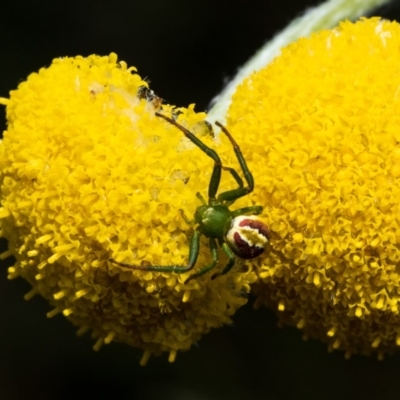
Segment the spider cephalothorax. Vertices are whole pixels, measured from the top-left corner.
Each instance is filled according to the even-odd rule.
[[[220,272],[214,274],[211,279],[226,274],[234,266],[236,256],[245,259],[251,259],[259,256],[265,249],[269,240],[269,229],[256,215],[260,214],[263,210],[262,206],[250,206],[231,211],[229,208],[233,202],[253,191],[254,187],[254,180],[238,145],[226,128],[218,122],[215,123],[229,139],[233,147],[247,185],[246,187],[235,169],[223,166],[220,158],[216,151],[207,146],[196,136],[173,119],[163,114],[156,112],[157,116],[164,119],[182,131],[185,135],[189,139],[215,162],[208,189],[208,202],[200,193],[196,194],[202,204],[195,211],[194,220],[190,221],[184,216],[185,220],[194,226],[194,233],[191,239],[188,264],[184,266],[171,265],[167,266],[152,265],[140,266],[119,262],[112,258],[108,261],[123,267],[139,270],[162,272],[183,273],[190,271],[195,267],[199,253],[201,235],[208,238],[212,261],[190,276],[185,283],[194,278],[198,277],[215,268],[218,263],[218,245],[228,258],[228,262]],[[221,178],[222,168],[230,173],[238,185],[238,188],[230,190],[217,194]]]

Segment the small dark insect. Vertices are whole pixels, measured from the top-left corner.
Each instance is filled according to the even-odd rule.
[[[163,102],[163,99],[155,94],[153,90],[150,90],[147,86],[143,85],[138,88],[137,95],[139,99],[143,99],[152,104],[156,110],[160,109]]]
[[[254,180],[238,145],[226,128],[217,121],[216,124],[228,138],[232,145],[247,185],[245,187],[243,181],[235,169],[223,166],[220,158],[216,151],[208,147],[196,136],[173,119],[163,114],[156,112],[157,116],[164,119],[182,131],[185,136],[189,139],[214,161],[214,165],[208,188],[208,203],[199,192],[195,194],[202,203],[195,211],[193,221],[189,221],[184,214],[183,218],[195,228],[190,244],[188,264],[184,266],[172,265],[167,266],[151,265],[134,265],[117,261],[111,257],[109,261],[120,266],[137,270],[161,272],[184,273],[192,270],[196,265],[199,253],[201,235],[208,238],[212,261],[190,276],[185,283],[208,272],[216,267],[218,263],[218,245],[229,259],[223,270],[212,275],[212,279],[229,272],[235,264],[236,256],[245,259],[254,259],[263,253],[269,241],[269,228],[256,216],[264,210],[262,206],[250,206],[231,211],[229,207],[238,199],[252,192],[254,188]],[[220,183],[222,170],[227,170],[238,184],[238,188],[217,194]]]

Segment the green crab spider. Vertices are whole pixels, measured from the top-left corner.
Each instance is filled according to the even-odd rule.
[[[201,236],[208,238],[212,261],[187,278],[185,284],[195,278],[199,277],[212,270],[217,266],[219,260],[218,245],[229,259],[223,270],[212,275],[211,279],[229,272],[234,265],[237,256],[243,259],[254,259],[264,252],[269,240],[269,228],[256,216],[261,213],[264,207],[256,205],[242,208],[232,211],[229,208],[236,200],[252,192],[254,188],[254,180],[238,145],[226,128],[218,122],[214,122],[228,138],[232,145],[247,185],[245,187],[242,179],[235,169],[223,166],[220,158],[216,151],[204,144],[199,138],[173,119],[156,111],[156,116],[164,119],[177,128],[209,157],[214,161],[214,165],[208,188],[208,202],[198,191],[196,195],[202,204],[196,209],[193,221],[189,221],[182,211],[183,219],[194,226],[194,233],[190,242],[188,264],[184,266],[174,265],[165,266],[153,265],[140,266],[116,261],[113,257],[108,260],[119,266],[136,270],[160,272],[169,272],[179,274],[189,272],[195,268],[199,253]],[[222,170],[227,170],[238,184],[238,188],[230,190],[217,194],[220,183]]]

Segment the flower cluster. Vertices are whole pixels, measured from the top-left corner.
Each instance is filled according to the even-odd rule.
[[[339,28],[320,32],[290,45],[270,65],[246,79],[235,93],[228,116],[229,126],[256,180],[255,192],[237,201],[237,208],[261,204],[272,234],[270,250],[252,262],[256,272],[241,262],[230,273],[212,281],[207,274],[184,283],[190,274],[164,273],[127,269],[108,261],[110,257],[135,265],[186,265],[191,230],[181,213],[191,216],[199,205],[198,190],[205,196],[214,162],[172,125],[155,115],[155,110],[171,115],[219,153],[226,167],[238,166],[235,154],[225,136],[214,137],[202,113],[194,113],[194,106],[178,109],[165,104],[149,90],[147,82],[113,54],[107,57],[96,56],[56,59],[50,67],[30,76],[8,99],[0,99],[7,107],[8,128],[0,145],[1,234],[9,240],[9,251],[1,256],[13,255],[17,262],[9,270],[10,279],[21,275],[34,287],[27,297],[39,293],[55,307],[48,315],[62,313],[83,331],[90,329],[97,340],[95,348],[114,340],[144,349],[143,365],[150,355],[168,351],[170,361],[212,328],[231,322],[230,317],[246,300],[242,293],[247,293],[252,285],[260,303],[277,310],[282,323],[294,325],[303,330],[306,337],[315,337],[327,342],[330,350],[339,349],[351,353],[391,353],[400,343],[400,24],[375,18],[342,23]],[[224,173],[220,189],[228,190],[238,186],[231,174]],[[210,262],[208,246],[202,241],[198,269]]]
[[[330,349],[343,349],[348,357],[355,352],[366,353],[377,352],[380,357],[400,346],[400,63],[400,27],[398,23],[373,18],[360,20],[356,23],[344,22],[336,29],[320,32],[291,44],[267,67],[249,77],[238,89],[229,112],[229,128],[235,135],[253,169],[256,182],[255,201],[265,207],[272,233],[271,252],[258,262],[259,283],[256,288],[259,302],[279,311],[281,321],[303,329],[306,337],[317,337],[328,343]]]
[[[224,157],[226,149],[232,152],[231,146],[224,141],[215,142],[204,119],[205,113],[196,114],[192,107],[177,110],[167,105],[162,106],[159,98],[147,91],[148,84],[131,68],[112,54],[106,57],[97,56],[55,59],[51,66],[33,74],[5,99],[0,100],[7,106],[8,127],[0,146],[1,223],[2,235],[9,240],[9,254],[16,258],[16,264],[8,270],[10,278],[20,276],[29,281],[33,288],[29,296],[38,292],[55,307],[48,315],[62,313],[79,328],[79,333],[90,329],[97,340],[95,348],[114,339],[145,350],[143,364],[151,354],[170,352],[169,360],[173,361],[177,351],[187,349],[210,329],[230,322],[234,311],[246,302],[245,296],[255,279],[255,273],[240,265],[229,274],[212,281],[209,274],[184,284],[188,274],[161,273],[126,269],[107,261],[110,257],[135,265],[187,265],[190,228],[180,214],[192,215],[199,203],[195,193],[201,190],[205,196],[213,165],[213,161],[185,138],[179,130],[154,114],[156,109],[168,114],[180,115],[178,121],[197,134]],[[199,268],[210,261],[206,244],[201,250],[198,262]],[[235,186],[234,180],[227,173],[222,182],[222,187],[228,189]]]

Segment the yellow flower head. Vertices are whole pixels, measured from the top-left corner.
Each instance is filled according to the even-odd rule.
[[[260,302],[278,310],[282,322],[296,325],[305,332],[305,336],[317,337],[329,343],[329,349],[344,349],[347,356],[356,352],[368,354],[376,351],[380,357],[400,345],[400,26],[396,23],[373,18],[354,23],[344,22],[336,29],[321,32],[300,40],[284,49],[279,57],[264,69],[250,76],[237,90],[229,114],[229,127],[234,133],[253,169],[257,185],[254,200],[265,207],[272,233],[271,252],[258,262],[260,282],[257,291]]]
[[[181,208],[189,217],[200,204],[195,194],[198,190],[206,195],[213,164],[212,160],[186,139],[180,131],[164,120],[155,116],[155,108],[162,107],[165,114],[173,112],[173,106],[161,106],[159,99],[146,92],[147,83],[113,53],[107,57],[94,56],[56,59],[50,67],[33,74],[5,99],[0,102],[7,105],[8,128],[0,145],[0,176],[2,207],[0,211],[2,235],[9,240],[9,254],[14,255],[17,261],[9,270],[10,278],[22,276],[34,287],[30,294],[39,293],[55,307],[49,316],[61,312],[83,331],[90,329],[97,340],[95,348],[114,340],[145,349],[144,364],[149,355],[168,351],[172,362],[178,350],[185,350],[212,328],[231,322],[230,317],[246,300],[243,295],[255,279],[254,273],[240,266],[228,274],[212,281],[209,274],[184,284],[189,274],[160,273],[125,269],[107,261],[110,257],[135,265],[186,265],[191,231],[180,213]],[[233,150],[225,140],[215,144],[204,122],[204,113],[196,114],[191,106],[187,109],[179,109],[179,122],[199,135],[210,146],[219,146],[221,156]],[[210,256],[206,250],[201,250],[198,262],[199,268],[209,262]],[[228,176],[221,184],[228,189],[236,184]]]

